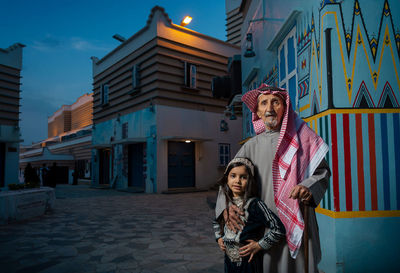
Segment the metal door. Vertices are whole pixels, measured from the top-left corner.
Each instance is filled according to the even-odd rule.
[[[168,188],[174,188],[195,187],[195,160],[194,153],[195,147],[194,143],[174,142],[170,141],[172,142],[168,142]]]
[[[110,182],[110,150],[106,149],[99,151],[99,160],[100,158],[99,167],[99,184],[109,184]]]
[[[144,147],[143,143],[136,143],[138,144],[133,144],[129,145],[128,150],[128,186],[131,187],[138,187],[144,189],[145,187],[144,166],[143,168],[144,162]]]
[[[0,143],[0,187],[4,187],[5,183],[5,143]]]

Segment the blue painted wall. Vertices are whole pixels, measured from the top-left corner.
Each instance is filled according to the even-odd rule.
[[[253,34],[255,58],[242,58],[242,69],[243,93],[263,83],[283,86],[279,79],[284,79],[288,70],[282,68],[280,60],[294,57],[289,53],[281,55],[281,49],[291,31],[295,28],[296,46],[297,81],[296,110],[318,134],[324,138],[331,148],[327,158],[332,171],[332,179],[325,197],[317,210],[323,254],[320,269],[326,272],[394,272],[400,267],[399,252],[397,248],[399,235],[394,234],[399,227],[400,183],[398,145],[400,103],[400,2],[393,0],[298,1],[294,0],[266,1],[252,1],[242,29],[242,49],[244,53],[244,38],[249,31]],[[327,47],[326,32],[329,28],[331,33],[332,73],[332,104],[329,106],[327,67]],[[248,110],[244,107],[243,133],[245,138],[254,135]],[[258,22],[253,19],[267,18]]]
[[[3,189],[8,189],[7,185],[12,184],[19,183],[18,175],[19,173],[19,136],[20,132],[18,127],[16,130],[15,126],[0,125],[0,133],[1,131],[0,140],[1,142],[5,141],[5,151],[4,174],[4,185]]]
[[[398,228],[400,225],[400,217],[394,217],[345,218],[332,218],[321,214],[317,214],[317,219],[319,224],[322,253],[322,260],[319,267],[325,272],[398,272],[399,266],[399,258],[400,252],[396,246],[400,243],[400,238],[398,235]]]
[[[111,150],[110,167],[110,183],[115,182],[114,188],[121,189],[128,187],[127,166],[124,162],[124,145],[122,135],[122,127],[124,123],[128,123],[128,136],[124,139],[130,142],[125,144],[136,142],[141,143],[145,143],[146,147],[146,185],[145,192],[156,192],[156,162],[155,158],[157,147],[155,139],[157,135],[156,130],[155,108],[147,108],[142,110],[134,112],[100,123],[96,123],[93,132],[92,142],[95,147],[106,146],[108,145]],[[99,161],[98,159],[99,153],[97,149],[92,149],[92,185],[96,186],[99,185]],[[113,174],[111,171],[113,167]]]

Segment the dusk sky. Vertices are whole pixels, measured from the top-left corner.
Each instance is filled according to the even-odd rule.
[[[133,0],[80,0],[0,0],[0,48],[6,48],[15,43],[21,43],[26,46],[23,50],[23,67],[21,73],[21,120],[20,125],[22,133],[23,144],[30,144],[47,138],[47,118],[64,104],[72,104],[79,96],[92,91],[92,63],[90,57],[95,56],[101,58],[121,43],[111,38],[116,33],[128,38],[144,27],[152,8],[156,5],[163,7],[173,23],[178,24],[185,15],[193,16],[193,21],[186,27],[199,32],[225,41],[225,1],[200,0],[192,1],[166,0],[147,0],[143,1]]]

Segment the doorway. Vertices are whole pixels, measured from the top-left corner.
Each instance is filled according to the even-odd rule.
[[[0,143],[0,187],[4,187],[5,185],[5,145],[6,147],[5,143]]]
[[[128,187],[136,187],[141,189],[145,189],[145,177],[144,172],[145,152],[144,143],[136,143],[128,145]]]
[[[101,149],[103,150],[99,150],[99,184],[110,184],[110,150],[108,149]]]
[[[195,187],[195,145],[192,141],[191,143],[177,142],[170,141],[168,144],[168,188],[176,188]]]

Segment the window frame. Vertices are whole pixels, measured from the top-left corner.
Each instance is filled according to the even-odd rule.
[[[138,64],[134,64],[132,67],[132,77],[131,75],[132,81],[132,90],[135,91],[139,89],[140,85],[140,66]]]
[[[226,167],[229,163],[231,159],[231,148],[229,143],[218,143],[218,158],[219,166],[222,167]],[[221,146],[223,151],[221,154]],[[228,148],[228,152],[226,152],[226,148]]]
[[[197,89],[197,65],[186,61],[184,61],[184,86],[188,88],[195,89]]]
[[[109,101],[109,84],[107,83],[101,85],[101,105],[108,105]],[[107,90],[107,92],[104,91]]]
[[[123,124],[122,122],[121,129],[121,138],[123,139],[127,139],[128,137],[129,129],[128,129],[129,127],[128,122],[124,122]]]
[[[290,30],[281,43],[278,48],[277,54],[278,58],[278,67],[279,75],[278,77],[279,87],[284,87],[288,92],[290,94],[289,86],[289,82],[291,78],[295,77],[295,98],[292,98],[292,103],[294,100],[295,104],[292,109],[297,110],[298,108],[298,103],[299,99],[298,86],[297,63],[296,29],[296,26],[292,26],[294,27]],[[288,74],[288,40],[293,37],[294,59],[294,69]],[[281,60],[281,50],[284,46],[285,67],[284,65],[285,71],[285,76],[286,77],[282,78],[281,71],[282,70],[281,65],[282,65]]]

